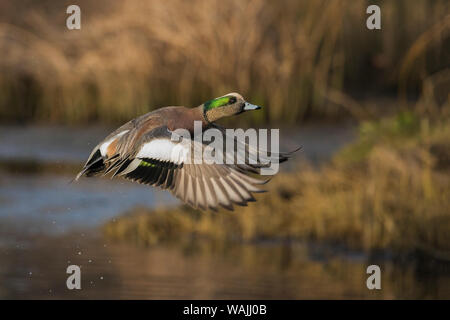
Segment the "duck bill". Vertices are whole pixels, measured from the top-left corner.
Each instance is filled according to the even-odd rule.
[[[256,105],[250,104],[252,103],[245,102],[243,109],[243,111],[256,110],[261,109],[261,107]]]

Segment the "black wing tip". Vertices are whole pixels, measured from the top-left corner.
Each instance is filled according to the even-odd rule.
[[[232,203],[228,204],[226,204],[220,203],[221,206],[226,209],[230,211],[234,211],[234,208]]]
[[[280,153],[280,156],[284,158],[286,158],[286,160],[294,155],[294,154],[304,148],[302,147],[304,146],[300,146],[295,149],[287,152]]]
[[[292,154],[301,150],[302,148],[303,150],[303,146],[300,145],[300,146],[293,150],[288,152],[290,154]]]

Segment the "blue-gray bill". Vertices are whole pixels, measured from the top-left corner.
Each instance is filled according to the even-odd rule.
[[[246,101],[243,109],[245,111],[252,110],[256,110],[261,109],[261,107],[247,102]]]

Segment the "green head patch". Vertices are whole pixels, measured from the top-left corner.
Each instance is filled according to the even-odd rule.
[[[236,98],[232,96],[224,96],[226,97],[222,97],[214,99],[213,99],[204,103],[204,106],[205,110],[211,110],[215,108],[222,107],[227,105],[232,104],[236,102]]]

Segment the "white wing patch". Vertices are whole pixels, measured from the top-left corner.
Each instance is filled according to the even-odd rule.
[[[168,139],[156,139],[142,145],[141,149],[136,156],[138,158],[148,158],[163,161],[169,161],[176,164],[188,163],[190,159],[190,144],[188,141],[174,142]]]
[[[116,139],[120,137],[129,131],[130,130],[125,130],[116,135],[110,139],[107,140],[107,141],[100,145],[99,149],[102,156],[105,157],[106,155],[107,149],[110,144]]]

